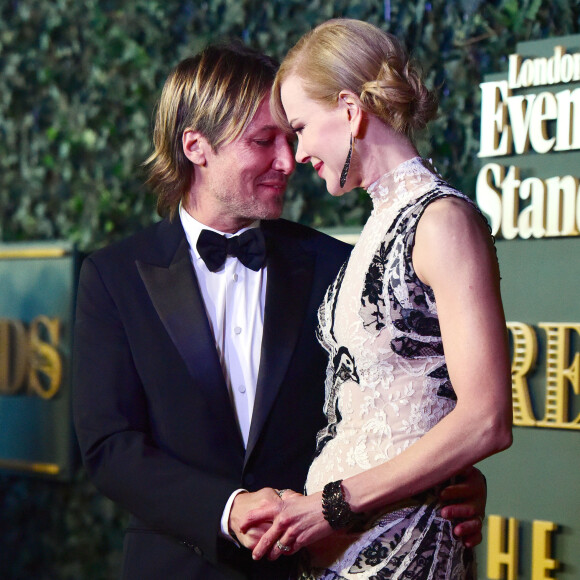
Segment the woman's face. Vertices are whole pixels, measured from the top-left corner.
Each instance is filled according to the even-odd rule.
[[[330,108],[308,97],[303,88],[302,81],[296,75],[291,75],[281,84],[281,100],[288,120],[298,140],[295,158],[300,163],[311,163],[319,176],[325,180],[329,193],[336,196],[352,189],[355,185],[349,185],[350,178],[344,188],[340,188],[340,177],[348,152],[350,144],[350,127],[347,107],[340,102],[335,107]]]

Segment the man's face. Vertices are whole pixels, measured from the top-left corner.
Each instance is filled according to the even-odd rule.
[[[287,134],[277,127],[269,113],[269,93],[263,99],[254,117],[246,129],[236,140],[220,147],[217,152],[207,151],[205,157],[206,164],[200,170],[202,180],[198,184],[192,200],[192,207],[188,209],[199,221],[222,231],[235,231],[257,219],[275,219],[281,215],[288,177],[296,167],[292,147]]]

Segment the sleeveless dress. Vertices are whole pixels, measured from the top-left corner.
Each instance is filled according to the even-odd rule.
[[[308,474],[305,491],[310,494],[321,490],[327,482],[344,479],[388,461],[412,445],[454,408],[456,397],[446,367],[434,295],[431,288],[420,281],[413,268],[412,253],[417,224],[426,207],[435,200],[451,196],[463,199],[481,214],[471,200],[444,182],[427,162],[418,157],[403,163],[368,188],[373,204],[373,210],[350,257],[327,292],[319,311],[318,339],[329,355],[325,387],[326,397],[324,409],[329,424],[317,434],[316,453]],[[453,536],[451,523],[441,517],[436,488],[398,504],[366,524],[362,530],[340,537],[323,560],[305,557],[299,579],[349,580],[411,579],[440,580],[475,578],[473,553]]]

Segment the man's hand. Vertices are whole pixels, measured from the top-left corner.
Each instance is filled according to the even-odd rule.
[[[251,550],[255,548],[262,536],[270,527],[275,517],[282,508],[282,501],[274,489],[270,488],[265,488],[255,492],[244,492],[237,495],[232,505],[229,517],[229,529],[243,546]],[[250,511],[256,509],[260,509],[261,513],[266,513],[267,517],[246,530],[242,532],[242,527],[247,527],[248,522],[247,515]]]
[[[456,536],[462,539],[465,545],[471,548],[482,542],[482,530],[487,494],[487,487],[485,479],[481,472],[476,467],[470,467],[460,472],[460,482],[445,488],[441,491],[440,498],[446,504],[441,511],[442,516],[453,521],[457,521],[453,531]]]

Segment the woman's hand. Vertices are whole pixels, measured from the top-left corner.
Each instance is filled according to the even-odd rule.
[[[266,556],[272,561],[283,555],[292,555],[304,547],[331,534],[333,530],[322,515],[321,493],[317,493],[310,496],[304,496],[287,489],[282,495],[282,508],[275,517],[271,527],[262,537],[253,551],[253,557],[256,561]],[[248,528],[255,526],[261,522],[272,518],[271,510],[255,509],[248,513],[246,523]]]

